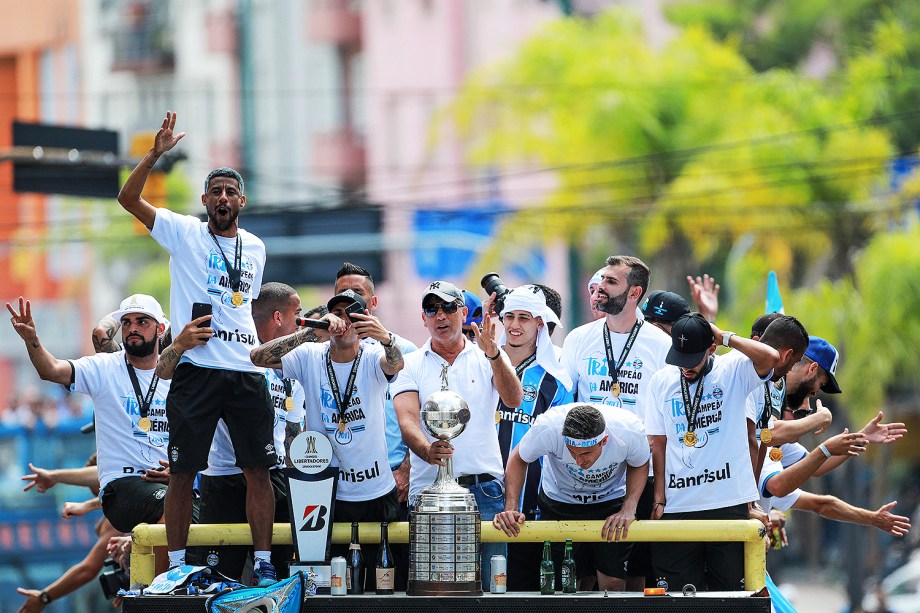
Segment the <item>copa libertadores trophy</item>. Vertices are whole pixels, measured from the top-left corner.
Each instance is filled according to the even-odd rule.
[[[474,495],[457,483],[452,473],[452,461],[449,457],[443,466],[439,466],[437,477],[433,484],[421,492],[410,514],[410,563],[407,595],[481,595],[480,540],[480,516]],[[420,422],[433,437],[446,441],[456,438],[463,432],[470,417],[470,410],[464,399],[454,392],[443,390],[431,395],[425,402],[420,415]]]

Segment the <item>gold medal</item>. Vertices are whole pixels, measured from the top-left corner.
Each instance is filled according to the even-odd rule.
[[[761,442],[765,444],[769,444],[773,439],[773,435],[772,430],[768,428],[761,429],[759,437]]]
[[[288,395],[285,399],[284,405],[285,411],[289,411],[293,409],[294,407],[294,401],[292,397]]]
[[[232,295],[231,300],[232,304],[237,307],[243,305],[243,296],[241,292],[235,291]]]
[[[776,462],[780,461],[783,457],[783,453],[781,449],[777,447],[770,448],[769,457],[771,460]]]
[[[340,421],[338,425],[338,432],[340,433],[344,433],[345,431],[345,423],[344,421]]]
[[[501,411],[496,410],[495,415],[495,423],[496,425],[500,423],[502,419],[502,416]]]
[[[152,423],[150,419],[146,417],[141,417],[138,422],[137,425],[140,430],[147,432],[151,429]]]
[[[683,438],[684,444],[688,447],[693,447],[697,444],[698,439],[697,435],[692,431],[685,433]]]
[[[620,386],[618,382],[614,382],[611,384],[610,391],[611,395],[615,398],[619,397],[620,393]]]

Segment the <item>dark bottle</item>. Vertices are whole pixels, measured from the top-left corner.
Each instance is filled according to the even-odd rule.
[[[346,560],[346,580],[347,594],[364,594],[364,559],[359,542],[358,523],[353,521],[352,528],[351,542]]]
[[[541,595],[552,595],[555,591],[555,574],[554,565],[552,560],[551,547],[551,542],[545,539],[542,560],[540,566],[540,591]]]
[[[388,533],[388,522],[382,522],[381,527],[380,544],[376,561],[375,571],[376,577],[376,594],[381,595],[389,595],[394,594],[395,580],[395,566],[393,557],[389,546]]]
[[[573,556],[573,543],[572,539],[566,539],[561,571],[562,593],[577,593],[577,578],[575,562]]]

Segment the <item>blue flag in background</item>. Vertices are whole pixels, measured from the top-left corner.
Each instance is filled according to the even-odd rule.
[[[765,313],[771,313],[776,312],[784,314],[784,310],[783,303],[780,292],[777,277],[775,271],[770,271],[768,275],[768,281],[767,288]]]
[[[797,611],[793,605],[783,596],[768,574],[766,576],[766,585],[771,599],[772,609],[775,613],[797,613]]]

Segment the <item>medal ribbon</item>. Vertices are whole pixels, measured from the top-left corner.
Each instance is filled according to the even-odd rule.
[[[536,352],[526,359],[519,365],[515,368],[515,372],[519,380],[521,380],[524,372],[529,366],[535,362],[536,358]]]
[[[764,407],[758,420],[757,424],[757,428],[762,429],[769,427],[769,420],[772,413],[772,395],[770,392],[770,382],[764,382]]]
[[[159,379],[156,373],[153,374],[146,396],[143,396],[138,378],[133,366],[129,363],[125,355],[125,363],[136,397],[140,410],[140,417],[143,419],[148,417],[149,411]]]
[[[618,383],[618,377],[619,367],[625,360],[635,341],[644,320],[638,320],[634,325],[625,344],[618,361],[614,362],[612,346],[610,338],[610,332],[605,323],[603,335],[606,355],[608,364],[608,373],[612,380],[612,384]]]
[[[698,383],[698,387],[694,395],[692,404],[690,399],[689,384],[685,376],[681,375],[681,391],[684,404],[686,418],[688,423],[687,432],[694,432],[695,428],[695,420],[700,408],[700,402],[702,397],[703,387],[703,381],[704,377],[700,376]]]
[[[216,237],[216,236],[208,226],[208,231],[219,251],[225,264],[229,278],[231,289],[235,292],[239,292],[241,285],[241,276],[242,268],[241,264],[242,254],[242,246],[239,232],[236,237],[234,265],[231,267],[230,263]]]
[[[340,390],[332,364],[330,350],[327,348],[325,359],[327,374],[332,390],[333,396],[338,408],[339,418],[339,423],[344,425],[344,416],[354,391],[356,377],[358,370],[359,363],[363,353],[363,348],[359,347],[357,355],[352,364],[351,370],[347,380],[344,396],[340,396]]]

